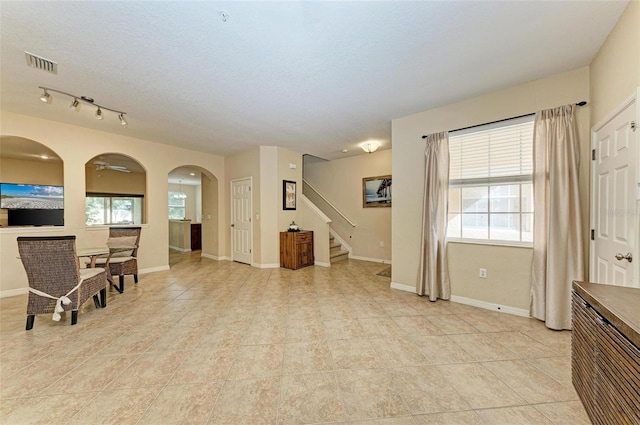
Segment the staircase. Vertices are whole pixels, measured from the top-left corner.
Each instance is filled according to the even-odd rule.
[[[330,241],[330,263],[334,263],[343,260],[348,259],[349,252],[342,247],[341,243],[335,240],[334,236],[330,234],[329,243]]]

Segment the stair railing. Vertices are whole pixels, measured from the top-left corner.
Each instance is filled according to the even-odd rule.
[[[340,216],[346,221],[353,227],[355,228],[356,227],[356,223],[351,220],[334,205],[305,179],[303,179],[303,183],[305,184],[316,194],[330,207]]]

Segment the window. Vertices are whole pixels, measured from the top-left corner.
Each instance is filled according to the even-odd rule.
[[[89,225],[131,224],[142,224],[142,212],[143,196],[139,195],[91,194],[87,193],[86,198],[85,210],[86,224]]]
[[[533,116],[516,119],[451,133],[449,142],[450,148],[450,164],[449,211],[447,237],[454,240],[487,241],[518,243],[531,243],[533,239],[533,187],[532,183],[533,163]]]
[[[186,215],[185,208],[186,194],[182,192],[173,192],[169,191],[168,200],[169,212],[168,210],[169,219],[184,219]]]

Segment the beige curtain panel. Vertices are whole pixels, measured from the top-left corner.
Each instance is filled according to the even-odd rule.
[[[447,226],[449,174],[449,159],[448,132],[428,135],[426,139],[424,196],[423,213],[422,238],[419,273],[417,288],[418,295],[428,295],[431,302],[439,299],[450,300],[450,286],[448,269],[446,240]]]
[[[583,280],[584,276],[578,171],[579,167],[579,144],[576,127],[574,105],[568,105],[541,111],[536,114],[534,126],[534,246],[532,270],[531,316],[544,321],[547,327],[558,330],[571,328],[571,285],[573,280]]]

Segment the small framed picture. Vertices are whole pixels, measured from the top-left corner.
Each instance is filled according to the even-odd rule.
[[[363,191],[363,208],[384,207],[392,207],[392,194],[391,190],[392,180],[392,175],[386,175],[384,176],[379,176],[375,177],[363,178],[362,193]]]
[[[296,181],[291,181],[283,180],[283,210],[296,210]]]

